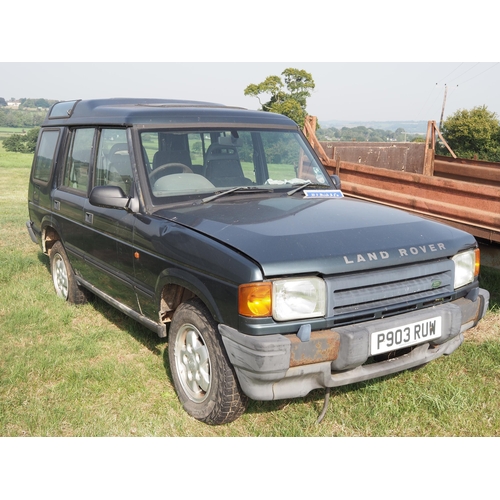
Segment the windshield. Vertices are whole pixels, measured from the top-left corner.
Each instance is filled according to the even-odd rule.
[[[318,184],[326,186],[330,185],[325,172],[322,167],[312,155],[308,146],[300,134],[296,131],[217,129],[193,131],[151,130],[141,132],[140,137],[152,199],[155,204],[167,202],[170,197],[199,195],[204,196],[237,187],[244,186],[250,188],[285,189],[305,183]]]

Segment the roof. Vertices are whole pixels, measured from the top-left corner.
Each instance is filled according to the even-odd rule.
[[[293,121],[282,115],[260,111],[255,111],[208,102],[166,99],[151,99],[114,98],[110,99],[100,99],[65,101],[57,103],[49,110],[42,126],[99,125],[115,125],[126,126],[137,125],[150,126],[155,125],[186,126],[215,124],[262,125],[293,127],[298,127]]]

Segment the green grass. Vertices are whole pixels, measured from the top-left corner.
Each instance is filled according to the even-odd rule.
[[[55,297],[48,267],[48,259],[30,239],[25,228],[27,217],[27,187],[31,162],[31,155],[11,154],[0,149],[0,436],[363,436],[500,436],[500,314],[499,310],[500,272],[488,269],[482,271],[481,280],[493,294],[493,307],[481,325],[469,333],[463,346],[451,356],[441,358],[420,369],[377,380],[332,390],[329,408],[322,423],[315,424],[323,404],[323,391],[315,391],[304,398],[272,402],[251,402],[248,411],[237,421],[221,427],[211,427],[193,420],[182,409],[175,394],[165,356],[166,342],[99,300],[84,306],[70,306]]]

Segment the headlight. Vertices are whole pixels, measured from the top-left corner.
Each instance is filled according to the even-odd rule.
[[[325,316],[326,307],[326,286],[323,279],[316,277],[281,279],[265,282],[244,284],[239,286],[239,314],[250,317],[267,317],[272,316],[277,321],[285,321],[297,319],[302,319]]]
[[[460,253],[455,255],[452,259],[455,265],[455,275],[454,288],[457,289],[471,283],[479,275],[480,261],[480,256],[479,249],[475,249]]]
[[[307,278],[300,278],[277,280],[273,282],[273,301],[272,305],[273,319],[280,321],[325,316],[326,290],[325,282],[321,279],[316,277],[309,277]]]

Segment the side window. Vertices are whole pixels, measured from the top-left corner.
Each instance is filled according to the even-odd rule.
[[[96,168],[94,179],[94,186],[102,186],[111,185],[120,187],[129,196],[132,183],[132,170],[125,129],[102,129],[100,136]]]
[[[36,156],[33,174],[34,179],[45,183],[49,180],[52,171],[57,143],[59,136],[59,131],[55,130],[50,130],[46,131],[42,131],[39,145]]]
[[[75,189],[83,193],[87,193],[93,142],[95,129],[91,128],[73,129],[70,147],[66,161],[63,185],[70,188]]]

